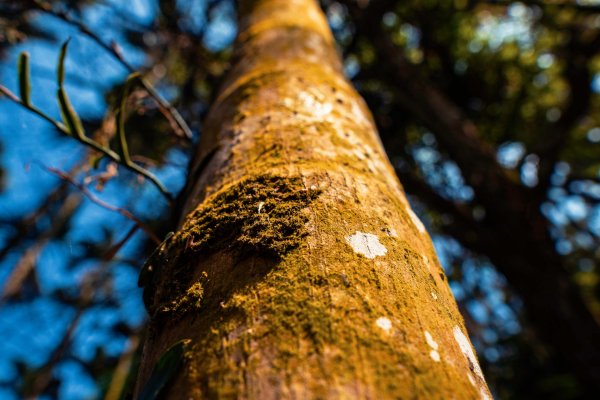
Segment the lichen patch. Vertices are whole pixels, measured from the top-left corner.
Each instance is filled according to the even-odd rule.
[[[375,322],[378,327],[387,332],[389,332],[392,328],[392,323],[390,319],[386,317],[379,317]]]
[[[431,349],[431,350],[429,354],[432,359],[436,362],[440,362],[441,358],[439,353],[438,351],[439,347],[438,343],[434,340],[432,336],[428,331],[424,331],[424,335],[427,343]]]
[[[387,235],[391,237],[397,238],[398,237],[398,233],[397,232],[394,228],[390,228],[386,227],[387,228],[382,228],[382,231]]]
[[[478,362],[468,339],[462,332],[458,326],[454,326],[453,331],[454,337],[461,350],[461,351],[469,363],[469,368],[478,376],[483,379],[483,374],[479,366]]]
[[[302,212],[319,194],[319,190],[305,190],[300,177],[292,178],[268,175],[261,175],[229,185],[206,200],[187,218],[184,226],[175,236],[173,243],[181,245],[187,250],[206,253],[226,248],[245,254],[251,253],[279,258],[301,243],[301,238],[306,235],[305,224],[308,217]]]
[[[411,220],[417,229],[420,233],[424,233],[426,232],[426,228],[416,214],[409,208],[407,208],[407,211]]]
[[[424,262],[428,270],[431,270],[431,266],[428,258],[424,255],[422,255],[423,262]]]
[[[432,335],[427,331],[424,331],[424,335],[426,339],[427,344],[434,350],[438,350],[439,346],[437,342],[433,339]]]
[[[353,249],[357,253],[362,255],[369,259],[373,259],[378,256],[383,256],[387,253],[387,249],[380,242],[378,237],[373,234],[356,231],[356,233],[345,238],[348,243]]]
[[[300,101],[301,101],[306,109],[310,110],[311,114],[318,118],[321,118],[331,113],[333,107],[331,103],[326,102],[319,100],[315,94],[316,93],[302,92],[298,95]]]
[[[454,326],[453,333],[455,339],[461,351],[467,360],[470,371],[475,375],[475,379],[468,371],[467,375],[472,382],[474,381],[480,390],[481,398],[485,400],[491,399],[487,392],[484,377],[468,338],[463,334],[461,329],[457,326]]]
[[[158,308],[158,313],[164,314],[165,313],[174,313],[177,315],[182,316],[194,311],[198,312],[201,311],[204,294],[204,287],[200,282],[196,282],[187,289],[184,295],[168,303],[160,305]]]
[[[471,373],[467,373],[467,376],[470,382],[473,386],[476,386],[476,382],[472,374]]]

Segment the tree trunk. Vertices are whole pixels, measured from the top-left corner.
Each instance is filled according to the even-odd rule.
[[[295,398],[491,398],[456,305],[425,229],[412,211],[379,140],[369,111],[345,78],[326,20],[314,0],[256,0],[242,2],[239,34],[235,48],[233,66],[207,118],[190,178],[191,186],[179,231],[167,240],[158,253],[150,259],[141,277],[151,318],[136,390],[138,395],[154,384],[170,399],[233,398],[256,399]],[[163,387],[156,382],[169,376],[163,354],[175,343],[186,338],[182,361],[169,384]]]

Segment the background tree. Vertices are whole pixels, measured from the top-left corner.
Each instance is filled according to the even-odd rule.
[[[581,350],[565,323],[549,326],[544,317],[590,327],[598,313],[597,259],[599,227],[597,93],[597,6],[592,2],[488,2],[484,1],[330,2],[324,6],[344,55],[344,67],[371,107],[389,154],[414,205],[433,237],[478,349],[490,384],[500,398],[576,398],[595,391],[588,383],[594,368],[581,368],[598,358],[596,349],[588,350],[586,359],[567,359]],[[1,199],[3,250],[4,307],[0,310],[3,335],[11,338],[4,346],[0,377],[7,397],[28,389],[64,397],[106,392],[120,383],[111,372],[127,370],[144,315],[138,294],[132,292],[141,259],[154,247],[142,233],[131,233],[133,222],[96,207],[77,188],[39,165],[58,167],[77,183],[105,189],[94,194],[111,204],[126,207],[149,226],[166,230],[168,203],[148,184],[141,185],[136,176],[103,160],[95,167],[95,155],[8,102],[0,103],[5,192]],[[128,71],[114,58],[111,49],[136,67],[179,110],[196,136],[217,81],[227,67],[234,16],[231,2],[142,1],[130,11],[110,2],[52,1],[49,9],[39,2],[3,2],[1,6],[2,84],[17,92],[16,56],[21,49],[31,51],[32,102],[59,119],[55,96],[56,80],[48,58],[57,58],[61,42],[73,35],[66,63],[66,87],[85,126],[100,142],[114,133],[114,112]],[[128,98],[126,129],[131,154],[158,175],[173,193],[181,189],[185,167],[180,160],[190,149],[170,114],[137,84]],[[72,22],[82,22],[107,45],[100,47]],[[554,290],[540,293],[542,280]],[[592,327],[577,331],[588,335],[598,330]]]

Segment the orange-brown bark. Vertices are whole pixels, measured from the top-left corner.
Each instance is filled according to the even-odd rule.
[[[176,341],[189,339],[181,369],[167,390],[169,399],[210,398],[274,399],[283,398],[445,398],[467,399],[491,398],[457,308],[426,231],[411,209],[380,143],[369,110],[345,78],[326,20],[314,0],[258,0],[243,2],[233,67],[207,119],[192,175],[195,179],[183,214],[181,227],[154,261],[157,277],[148,289],[152,319],[150,333],[145,345],[139,380],[138,394],[161,355]]]

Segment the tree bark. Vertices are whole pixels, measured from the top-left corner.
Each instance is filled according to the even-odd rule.
[[[448,284],[424,227],[413,213],[382,147],[368,109],[346,79],[325,18],[314,0],[258,0],[241,2],[240,30],[235,48],[233,66],[209,114],[190,176],[192,180],[179,231],[169,238],[147,264],[142,280],[151,321],[142,359],[136,393],[153,384],[152,371],[175,342],[186,340],[181,365],[161,394],[170,399],[234,398],[255,399],[298,398],[453,398],[458,399],[491,398]]]

